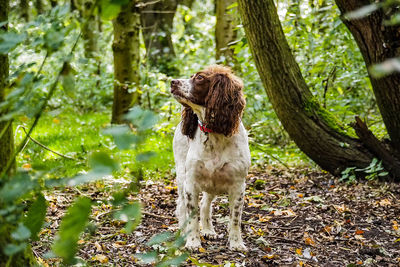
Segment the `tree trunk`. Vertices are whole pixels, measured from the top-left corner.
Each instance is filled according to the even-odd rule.
[[[57,0],[50,0],[51,7],[54,8],[56,5],[57,7]]]
[[[175,58],[175,53],[172,41],[171,34],[173,26],[173,21],[178,4],[178,0],[170,0],[158,1],[148,0],[143,3],[141,10],[141,15],[142,31],[146,49],[148,61],[150,65],[171,76],[175,75],[179,73],[178,69],[169,62]]]
[[[233,11],[227,8],[237,1],[235,0],[216,0],[216,24],[215,28],[216,50],[216,59],[220,61],[226,65],[235,65],[234,49],[230,45],[237,37],[237,32],[235,29],[238,24],[238,20],[232,12]]]
[[[123,6],[121,11],[118,16],[113,22],[114,30],[114,40],[112,45],[114,57],[114,96],[112,118],[112,123],[124,123],[123,115],[132,107],[132,105],[139,102],[139,96],[138,89],[140,81],[139,69],[140,59],[140,43],[139,39],[140,25],[140,16],[138,8],[136,6],[136,1],[130,1],[128,5]]]
[[[10,259],[10,257],[4,254],[3,250],[6,245],[11,243],[11,233],[14,229],[8,224],[4,222],[4,218],[0,215],[0,267],[7,266],[35,266],[36,264],[30,245],[23,252],[16,254]],[[13,154],[14,154],[14,148],[12,124],[11,122],[0,122],[0,173],[2,172]],[[8,55],[0,55],[0,103],[4,100],[5,94],[5,88],[7,83],[6,79],[8,78],[9,70]],[[8,21],[9,1],[7,0],[0,0],[0,21]],[[3,25],[1,30],[7,30],[7,25]],[[0,210],[5,208],[3,203],[0,203]],[[10,175],[14,172],[14,168],[11,168]],[[3,181],[0,181],[0,185],[2,185]]]
[[[20,10],[21,16],[26,22],[29,21],[29,1],[27,0],[20,0]]]
[[[35,3],[36,10],[38,15],[42,14],[44,10],[43,7],[43,1],[41,0],[36,0]]]
[[[346,167],[365,167],[369,165],[374,156],[362,144],[360,140],[350,136],[333,115],[319,105],[308,88],[288,44],[283,32],[273,0],[239,0],[239,8],[248,40],[257,68],[268,96],[278,117],[286,130],[301,150],[324,169],[336,175],[340,174]]]
[[[0,174],[5,169],[3,169],[7,164],[11,157],[14,153],[14,145],[13,136],[12,121],[0,121]],[[8,56],[0,54],[0,103],[4,101],[5,95],[5,89],[7,85],[7,80],[9,73],[9,67]],[[9,6],[8,0],[0,0],[0,21],[7,21],[8,17],[8,12]],[[2,30],[7,30],[7,25],[3,25]],[[15,169],[11,167],[12,171]]]
[[[389,135],[391,140],[391,144],[397,151],[398,158],[400,156],[400,74],[399,72],[380,78],[376,78],[371,75],[369,67],[374,64],[383,62],[389,59],[400,56],[400,25],[392,26],[385,26],[385,21],[398,12],[397,7],[385,10],[381,9],[367,16],[360,19],[348,20],[342,16],[342,20],[351,32],[359,47],[369,72],[369,75],[378,106]],[[375,3],[375,1],[369,0],[336,0],[336,3],[343,15],[369,4]]]
[[[97,34],[98,28],[96,14],[92,10],[94,4],[94,0],[83,0],[81,8],[82,9],[82,13],[84,20],[87,20],[87,23],[82,24],[82,37],[84,41],[85,55],[86,58],[93,58],[96,54],[98,50],[97,43]]]

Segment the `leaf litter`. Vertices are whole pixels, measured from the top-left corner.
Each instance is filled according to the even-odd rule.
[[[268,168],[262,172],[254,171],[249,174],[242,220],[242,233],[248,252],[232,252],[227,247],[227,222],[229,218],[228,202],[225,196],[218,197],[213,206],[213,220],[218,237],[215,241],[202,238],[202,249],[191,254],[184,266],[259,266],[371,266],[400,266],[400,184],[372,181],[361,181],[356,184],[344,183],[324,172],[308,169],[289,169]],[[135,255],[153,250],[157,245],[150,247],[148,241],[157,234],[167,231],[177,232],[177,221],[174,215],[177,187],[166,178],[165,182],[157,181],[144,183],[138,195],[131,197],[132,201],[140,199],[143,209],[143,216],[141,222],[134,232],[126,234],[123,228],[125,223],[112,217],[111,192],[106,189],[115,186],[112,181],[97,182],[76,188],[69,187],[48,192],[46,198],[49,202],[45,227],[41,230],[40,239],[32,244],[35,254],[43,265],[52,266],[61,266],[60,260],[47,257],[62,217],[69,206],[77,196],[82,195],[92,198],[94,205],[87,229],[78,242],[79,246],[78,257],[83,259],[93,266],[153,266],[140,261]]]

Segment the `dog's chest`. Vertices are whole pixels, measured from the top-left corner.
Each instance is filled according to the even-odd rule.
[[[240,152],[234,144],[228,144],[215,142],[214,144],[210,142],[197,150],[198,154],[193,155],[190,159],[188,163],[192,178],[202,191],[217,194],[228,192],[231,187],[236,186],[243,183],[248,168]]]

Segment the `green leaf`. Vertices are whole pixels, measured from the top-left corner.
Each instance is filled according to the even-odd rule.
[[[7,183],[4,186],[0,191],[0,199],[4,201],[5,202],[11,202],[16,200],[22,196],[29,192],[36,187],[37,183],[37,182],[32,180],[28,173],[24,172],[20,172],[15,176]]]
[[[74,261],[74,255],[76,254],[78,247],[77,243],[79,239],[80,234],[84,229],[89,217],[91,209],[91,200],[86,197],[79,197],[74,203],[68,210],[61,222],[60,229],[58,234],[52,247],[54,254],[62,258],[65,264],[72,264]]]
[[[106,20],[111,20],[117,17],[120,11],[121,11],[121,7],[122,5],[126,5],[129,1],[130,0],[101,0],[100,3],[101,9],[100,7],[101,13],[101,17]]]
[[[157,123],[158,119],[158,118],[153,112],[146,110],[141,109],[139,106],[135,106],[135,107],[131,109],[127,115],[126,114],[125,118],[133,123],[137,127],[139,131],[143,131],[151,128]]]
[[[140,259],[145,263],[148,264],[153,263],[157,260],[157,256],[158,256],[156,251],[152,251],[147,253],[141,254],[135,254],[135,258],[136,257]]]
[[[156,265],[158,267],[176,266],[178,266],[185,261],[186,261],[189,256],[187,253],[184,253],[179,256],[175,257],[171,259],[169,259]]]
[[[157,155],[157,153],[152,151],[148,151],[146,152],[140,153],[136,156],[136,160],[140,162],[146,162],[148,161],[153,157]]]
[[[20,34],[12,32],[6,32],[0,34],[0,54],[5,54],[9,52],[21,43],[25,41],[27,37],[28,36],[24,33]]]
[[[171,239],[173,236],[173,234],[169,232],[164,232],[157,234],[152,237],[146,244],[147,246],[151,246],[156,244],[160,244],[167,241],[171,240]]]
[[[37,235],[39,232],[43,224],[46,214],[47,205],[47,201],[46,200],[42,194],[39,194],[36,200],[29,208],[27,215],[24,220],[24,225],[26,225],[29,229],[31,233],[32,240],[34,241],[38,239]]]
[[[31,233],[29,229],[22,223],[19,223],[17,229],[11,233],[11,235],[14,240],[21,241],[27,240],[31,235]]]
[[[24,250],[26,247],[27,243],[22,243],[18,245],[12,244],[8,244],[4,247],[3,252],[8,256],[14,255],[15,254],[19,252]]]
[[[115,144],[116,144],[118,148],[122,150],[124,149],[128,149],[130,148],[132,144],[137,144],[144,139],[139,136],[133,135],[132,132],[128,126],[124,125],[118,125],[107,129],[103,131],[104,134],[108,134],[113,136]]]
[[[114,171],[120,170],[119,169],[119,163],[114,160],[108,154],[104,152],[96,152],[91,155],[91,156],[89,160],[89,164],[95,173],[110,174]]]
[[[121,210],[116,212],[114,215],[115,219],[127,222],[126,226],[125,224],[125,229],[127,233],[129,233],[133,231],[137,226],[140,222],[141,216],[141,206],[139,202],[134,202],[136,203],[125,205]]]

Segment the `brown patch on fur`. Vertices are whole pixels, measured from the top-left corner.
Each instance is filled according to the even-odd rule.
[[[238,77],[233,74],[230,68],[218,65],[213,65],[198,73],[191,78],[194,87],[190,101],[196,104],[201,105],[206,107],[205,120],[206,127],[210,129],[214,132],[230,136],[237,132],[246,102],[243,93],[243,83]],[[192,139],[194,138],[198,125],[198,120],[197,116],[189,107],[185,107],[182,116],[183,123],[182,128],[182,133]]]

